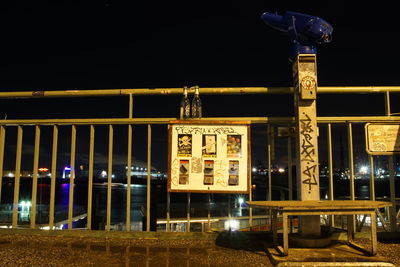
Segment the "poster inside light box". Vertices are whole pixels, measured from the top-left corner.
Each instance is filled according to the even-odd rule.
[[[225,123],[221,124],[209,123],[200,124],[180,123],[178,122],[169,124],[169,185],[168,190],[172,192],[194,192],[247,193],[249,189],[250,152],[249,129],[249,124],[245,122]]]

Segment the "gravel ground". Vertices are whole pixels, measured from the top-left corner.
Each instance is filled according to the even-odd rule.
[[[400,243],[386,243],[378,242],[378,255],[384,257],[388,262],[392,263],[396,266],[400,266]],[[371,244],[370,240],[360,239],[355,241],[358,243],[369,250],[371,248]],[[400,240],[397,241],[400,242]]]
[[[272,266],[268,258],[264,252],[237,250],[216,246],[214,241],[190,240],[169,240],[137,239],[133,240],[123,239],[114,239],[63,237],[52,237],[17,235],[5,235],[0,237],[0,266],[197,266]]]
[[[244,266],[248,267],[257,266],[273,266],[265,253],[261,248],[242,243],[243,246],[233,249],[231,245],[226,246],[216,245],[216,241],[198,240],[163,240],[147,238],[139,239],[104,238],[50,236],[28,235],[0,235],[0,266],[158,266],[223,266]],[[378,243],[378,254],[397,266],[400,266],[400,243]],[[369,240],[357,240],[357,242],[368,248],[370,244]],[[239,244],[238,240],[234,240],[233,244]]]

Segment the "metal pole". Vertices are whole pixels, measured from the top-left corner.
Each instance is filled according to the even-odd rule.
[[[375,200],[375,179],[374,164],[374,160],[372,155],[369,155],[370,171],[371,174],[370,179],[370,200]]]
[[[151,143],[152,136],[151,135],[151,126],[152,125],[148,124],[148,131],[147,150],[147,187],[146,216],[146,231],[150,233],[150,219],[151,191]]]
[[[36,125],[35,128],[35,137],[34,154],[33,173],[32,184],[31,211],[30,226],[33,230],[35,228],[36,216],[37,189],[38,173],[39,152],[40,144],[40,126]]]
[[[70,168],[71,168],[70,175],[70,181],[69,186],[70,184],[69,192],[68,221],[68,230],[72,230],[73,207],[74,201],[74,189],[75,169],[75,163],[76,143],[76,125],[72,125],[71,136],[71,149]]]
[[[0,205],[1,203],[2,187],[3,169],[4,156],[5,142],[5,137],[6,131],[5,126],[1,125],[0,128]]]
[[[16,162],[16,167],[14,181],[14,190],[13,209],[12,224],[12,228],[16,228],[18,224],[18,215],[19,189],[20,181],[21,161],[22,150],[23,132],[23,128],[19,124],[18,129],[17,141]]]
[[[131,219],[130,215],[131,213],[131,178],[132,158],[132,125],[128,125],[128,139],[127,160],[127,181],[126,202],[126,231],[130,231]]]
[[[328,155],[328,161],[329,181],[329,198],[332,202],[334,199],[334,194],[333,175],[333,165],[332,146],[331,126],[330,122],[327,126],[327,130],[328,148],[327,147]],[[334,223],[334,215],[331,215],[330,218],[330,224],[333,228],[335,226]]]
[[[53,134],[52,153],[52,157],[51,178],[50,198],[49,223],[49,228],[53,230],[54,223],[54,219],[55,199],[55,193],[56,175],[57,169],[56,171],[57,156],[58,136],[58,126],[54,124],[53,129]]]
[[[108,171],[107,192],[107,201],[106,222],[106,231],[110,231],[111,225],[111,211],[112,183],[112,174],[113,154],[113,125],[109,125],[109,140],[108,161]]]
[[[87,229],[91,231],[92,223],[92,201],[93,181],[93,177],[94,157],[94,145],[95,133],[95,129],[94,125],[90,125],[90,134],[89,155],[89,160],[88,181],[88,201],[87,206],[88,204],[87,215]]]
[[[396,205],[395,186],[395,174],[394,167],[393,156],[389,156],[389,165],[390,193],[390,200],[393,206],[389,207],[390,226],[391,232],[393,232],[397,231],[397,227],[396,210]]]

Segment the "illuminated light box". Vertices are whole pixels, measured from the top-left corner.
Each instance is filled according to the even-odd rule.
[[[251,164],[250,141],[250,123],[246,121],[233,121],[227,122],[195,120],[182,120],[178,121],[170,121],[169,126],[168,192],[223,193],[248,193],[250,186],[250,168]]]

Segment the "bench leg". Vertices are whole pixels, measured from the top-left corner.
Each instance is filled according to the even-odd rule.
[[[271,226],[272,230],[271,228],[273,235],[273,245],[276,246],[278,245],[277,238],[277,210],[273,210],[271,216],[272,214],[272,220],[270,220],[272,225]]]
[[[283,251],[284,249],[283,253],[284,255],[288,255],[288,250],[289,246],[288,241],[288,215],[283,212],[282,216],[283,218]]]
[[[372,249],[371,253],[372,255],[376,255],[377,253],[377,243],[376,220],[376,215],[375,211],[374,211],[370,213],[371,219],[371,235]]]
[[[353,224],[354,215],[347,215],[347,238],[348,242],[351,242],[354,238],[354,222]]]

